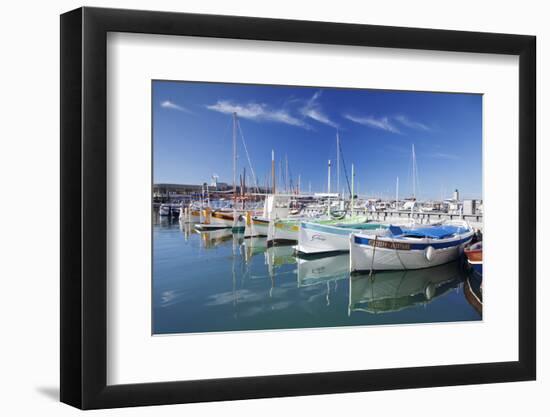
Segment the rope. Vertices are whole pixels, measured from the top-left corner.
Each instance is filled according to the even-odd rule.
[[[339,141],[340,154],[344,168],[344,171],[347,184],[350,195],[351,195],[351,188],[349,180],[347,173],[347,169],[345,163],[344,157],[343,156],[343,152],[341,144],[341,141]],[[337,190],[338,193],[341,190]]]
[[[375,235],[375,239],[374,243],[373,252],[371,260],[371,265],[370,270],[369,277],[372,275],[373,271],[373,266],[375,253],[377,240],[378,235]]]
[[[243,133],[241,127],[240,123],[237,119],[237,124],[239,131],[240,132],[243,145],[245,152],[251,171],[254,183],[256,188],[256,192],[259,193],[259,187],[257,181],[257,179],[253,168],[247,148]]]

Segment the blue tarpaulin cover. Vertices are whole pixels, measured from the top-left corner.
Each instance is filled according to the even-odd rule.
[[[462,233],[466,231],[463,227],[457,226],[448,226],[433,226],[423,227],[411,229],[402,229],[396,226],[390,226],[390,230],[393,235],[397,237],[399,236],[424,237],[435,239],[444,239],[452,236],[457,233]]]

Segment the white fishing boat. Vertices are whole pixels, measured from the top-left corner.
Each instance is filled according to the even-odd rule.
[[[356,233],[367,230],[371,233],[384,233],[386,226],[379,223],[368,223],[367,216],[356,216],[354,206],[354,181],[355,173],[354,166],[352,163],[351,201],[350,199],[351,215],[341,220],[325,221],[302,221],[299,226],[298,231],[298,239],[297,252],[304,254],[315,254],[335,252],[349,252],[349,235],[354,232]]]
[[[226,209],[213,211],[209,208],[202,210],[202,216],[203,222],[194,226],[198,230],[213,230],[227,228],[235,231],[244,230],[245,223],[244,216],[236,210]]]
[[[349,219],[347,222],[339,222],[331,224],[325,224],[322,222],[301,222],[298,232],[298,239],[297,252],[304,254],[315,254],[335,252],[349,252],[349,237],[351,233],[358,233],[368,231],[372,234],[376,234],[385,233],[386,226],[379,223],[367,223],[366,217],[361,216]]]
[[[181,203],[163,203],[159,208],[159,215],[164,217],[166,216],[170,216],[174,217],[179,216],[181,207]]]
[[[350,238],[350,271],[403,270],[427,268],[447,263],[457,259],[463,252],[465,246],[469,244],[473,237],[475,231],[464,221],[451,221],[436,225],[409,227],[390,226],[384,233],[351,233]]]
[[[287,218],[290,214],[291,195],[279,194],[271,194],[265,197],[263,210],[261,215],[255,215],[250,211],[245,214],[245,224],[244,237],[246,238],[259,237],[267,237],[270,223],[276,219]]]
[[[185,207],[180,210],[179,219],[181,223],[201,223],[203,219],[202,218],[202,207],[195,205],[190,205]]]

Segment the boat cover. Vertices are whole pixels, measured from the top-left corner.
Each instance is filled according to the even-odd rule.
[[[390,231],[394,236],[409,237],[416,237],[438,239],[443,239],[451,237],[458,233],[464,233],[468,230],[465,228],[460,226],[444,225],[443,226],[439,225],[440,226],[434,226],[422,227],[411,229],[402,229],[397,226],[391,226]]]

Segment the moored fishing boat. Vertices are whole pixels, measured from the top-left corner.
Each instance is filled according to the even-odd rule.
[[[244,237],[246,238],[263,237],[267,237],[269,225],[270,220],[264,217],[256,216],[252,216],[250,212],[247,212],[245,216],[245,226]]]
[[[469,246],[464,249],[464,251],[469,269],[473,271],[473,273],[479,277],[482,277],[483,261],[483,257],[482,242],[480,241]]]
[[[266,197],[264,201],[264,205],[262,213],[258,215],[250,211],[244,214],[245,220],[244,238],[261,237],[267,237],[270,222],[276,219],[285,218],[290,215],[290,206],[291,200],[289,195],[271,194]]]
[[[179,217],[180,222],[185,223],[201,223],[202,221],[201,211],[201,207],[196,206],[192,205],[187,206],[189,207],[185,207],[180,210]]]
[[[203,209],[203,222],[194,226],[199,230],[213,230],[226,228],[231,229],[234,231],[243,231],[245,225],[243,215],[236,210],[217,210],[213,211],[209,208]]]
[[[390,226],[384,234],[364,233],[351,233],[350,238],[350,272],[360,271],[420,269],[439,265],[456,260],[464,252],[464,247],[470,243],[474,234],[473,230],[465,221],[453,221],[437,225],[403,228],[396,226]]]
[[[386,226],[379,223],[367,223],[367,219],[363,217],[356,217],[346,220],[331,222],[310,222],[304,221],[300,223],[298,235],[298,244],[297,249],[298,253],[307,254],[314,254],[334,252],[349,252],[349,237],[351,233],[357,233],[367,231],[374,234],[385,233]]]
[[[212,212],[211,217],[211,222],[214,224],[224,225],[226,227],[234,229],[240,229],[244,232],[244,227],[245,225],[243,215],[236,210],[217,210]]]
[[[181,203],[165,203],[160,205],[159,210],[159,215],[164,217],[165,216],[179,216],[181,207]]]

